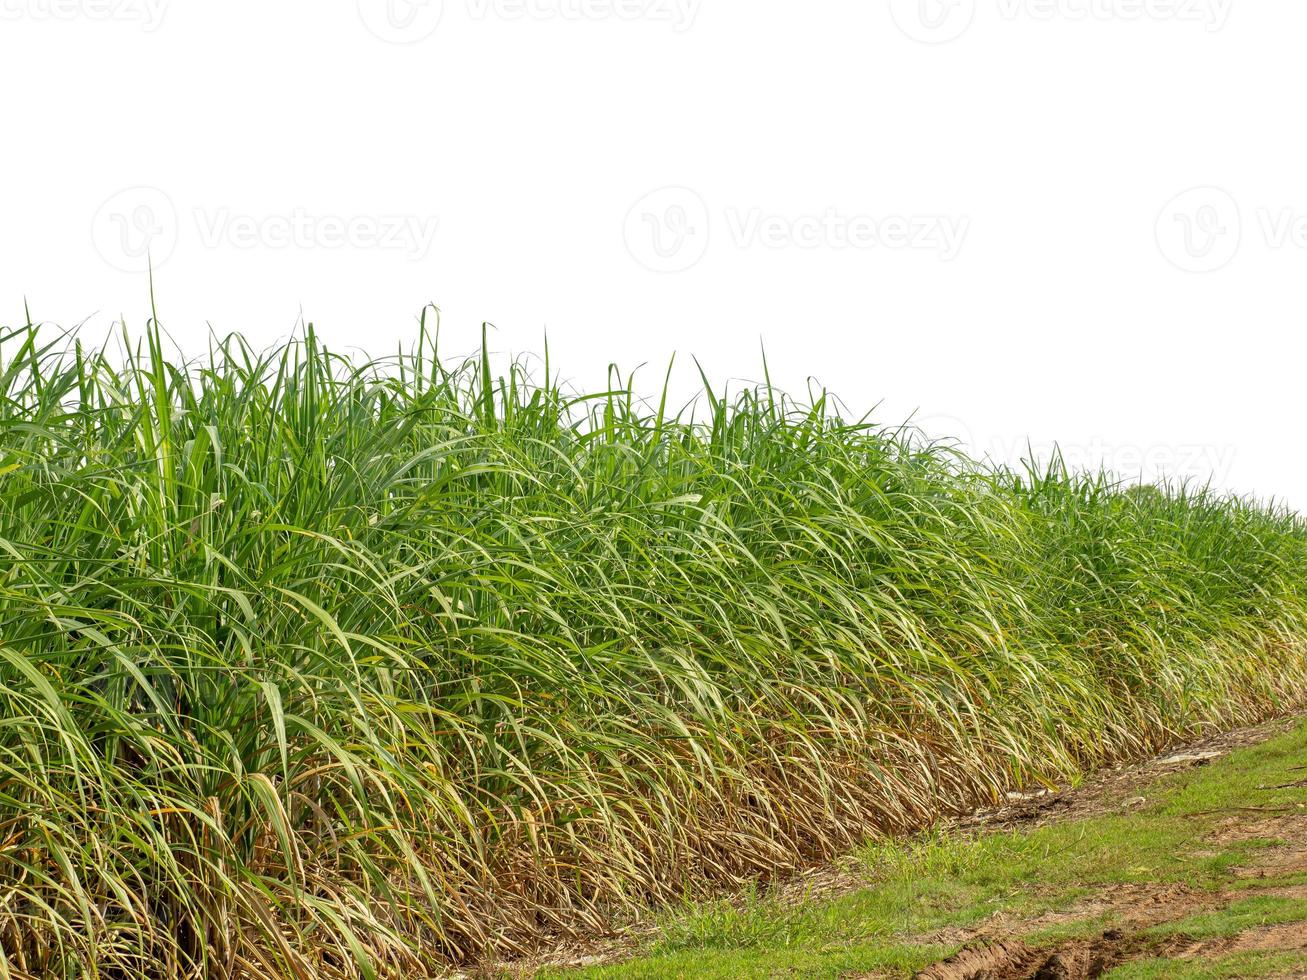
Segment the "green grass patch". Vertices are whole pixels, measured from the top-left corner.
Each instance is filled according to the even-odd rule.
[[[1148,959],[1126,964],[1103,975],[1105,980],[1252,980],[1264,977],[1300,977],[1307,966],[1307,956],[1297,953],[1244,952],[1207,960],[1184,961],[1161,958]]]
[[[1153,935],[1181,934],[1198,939],[1233,936],[1252,928],[1279,925],[1307,920],[1307,901],[1276,896],[1257,896],[1235,902],[1224,908],[1195,915],[1149,931]]]

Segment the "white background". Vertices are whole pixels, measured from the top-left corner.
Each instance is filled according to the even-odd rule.
[[[672,352],[681,352],[678,390],[690,390],[695,354],[713,378],[759,378],[762,341],[777,381],[801,392],[812,375],[851,407],[897,423],[916,411],[929,428],[1006,459],[1059,440],[1071,459],[1144,474],[1214,475],[1220,486],[1307,507],[1307,470],[1301,438],[1307,243],[1307,136],[1302,107],[1307,4],[1275,0],[447,0],[0,0],[0,114],[4,135],[0,229],[0,323],[19,323],[26,298],[34,317],[102,338],[120,316],[139,329],[149,314],[144,252],[154,253],[161,319],[187,354],[203,354],[209,330],[244,332],[262,346],[292,333],[302,313],[334,346],[384,354],[414,337],[417,312],[430,301],[443,308],[446,351],[473,350],[484,319],[500,352],[540,351],[546,329],[554,360],[579,387],[599,387],[608,363],[637,367],[653,388]]]

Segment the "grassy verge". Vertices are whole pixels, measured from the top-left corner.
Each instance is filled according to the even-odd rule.
[[[640,400],[620,375],[587,396],[486,356],[447,365],[437,355],[428,314],[411,351],[372,363],[333,354],[313,334],[265,353],[227,337],[197,361],[166,355],[157,324],[114,356],[27,324],[0,331],[0,937],[0,967],[12,976],[415,976],[598,926],[627,909],[708,896],[845,851],[876,834],[918,831],[941,815],[1196,731],[1245,723],[1299,703],[1307,683],[1307,525],[1286,512],[1185,487],[1130,487],[1058,466],[995,470],[903,428],[844,418],[824,392],[798,403],[765,384],[729,395],[708,383],[694,408]]]
[[[1187,960],[1148,955],[1148,942],[1183,936],[1196,942],[1231,937],[1262,927],[1307,923],[1307,899],[1281,893],[1302,881],[1301,867],[1251,878],[1236,877],[1234,870],[1251,866],[1284,843],[1257,826],[1273,813],[1307,831],[1307,788],[1273,789],[1307,763],[1307,724],[1261,745],[1237,751],[1210,765],[1159,778],[1130,792],[1146,793],[1142,802],[1109,796],[1105,807],[1121,812],[1046,826],[1033,831],[957,836],[938,834],[902,844],[880,844],[857,851],[852,867],[866,886],[835,900],[789,903],[747,898],[699,905],[668,916],[637,956],[626,962],[582,970],[541,971],[539,977],[603,980],[621,978],[839,977],[850,974],[906,977],[958,951],[958,936],[982,926],[1040,948],[1126,926],[1140,906],[1183,885],[1199,894],[1181,903],[1173,919],[1138,930],[1144,942],[1133,961],[1111,971],[1110,977],[1242,977],[1301,974],[1307,970],[1307,950],[1216,951]],[[1128,899],[1115,903],[1102,900],[1124,885]],[[1232,821],[1248,825],[1232,832]]]

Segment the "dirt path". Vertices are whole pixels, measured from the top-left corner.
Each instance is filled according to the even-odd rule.
[[[888,874],[865,855],[840,866],[821,868],[758,897],[733,899],[686,925],[636,926],[607,941],[563,950],[511,972],[610,978],[800,976],[999,980],[1016,978],[1307,977],[1307,723],[1286,719],[1186,745],[1143,763],[1100,770],[1074,788],[1010,795],[1003,806],[956,820],[936,837],[900,847],[909,862]]]
[[[1186,933],[1185,926],[1201,914],[1218,921],[1238,903],[1246,906],[1262,897],[1307,901],[1307,810],[1302,803],[1269,807],[1254,799],[1243,806],[1221,808],[1217,821],[1204,836],[1215,847],[1245,842],[1273,842],[1254,862],[1233,868],[1230,887],[1197,888],[1181,883],[1126,884],[1105,888],[1064,912],[1026,920],[1001,916],[981,927],[948,938],[965,938],[964,950],[916,974],[922,980],[1077,980],[1110,975],[1127,964],[1150,960],[1155,973],[1139,972],[1140,976],[1198,975],[1307,977],[1307,919],[1247,928],[1203,940]],[[1257,744],[1291,727],[1282,721],[1202,742],[1144,763],[1102,772],[1075,790],[1013,798],[1008,806],[960,820],[956,826],[974,831],[1015,830],[1111,814],[1147,800],[1144,796],[1161,775],[1203,765],[1243,747]],[[1033,945],[1021,938],[1036,932],[1069,928],[1106,919],[1115,925],[1089,937],[1081,935],[1050,945]],[[1285,782],[1259,787],[1269,791],[1307,787],[1302,765],[1285,771]],[[1283,954],[1268,962],[1245,954]],[[1249,964],[1247,974],[1239,973],[1238,954]]]

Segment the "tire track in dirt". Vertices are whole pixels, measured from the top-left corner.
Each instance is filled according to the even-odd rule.
[[[1170,936],[1160,940],[1140,935],[1129,935],[1119,930],[1109,930],[1097,938],[1071,940],[1052,948],[1035,948],[1017,940],[1006,940],[984,946],[968,948],[918,974],[918,980],[1090,980],[1133,960],[1158,958],[1182,962],[1203,959],[1213,959],[1235,953],[1307,951],[1307,923],[1296,922],[1251,929],[1232,937],[1201,941],[1182,935]]]
[[[1255,806],[1232,809],[1207,838],[1215,847],[1250,840],[1277,840],[1279,844],[1259,854],[1257,861],[1232,871],[1241,888],[1207,891],[1180,884],[1130,884],[1113,886],[1063,912],[1028,921],[1002,918],[970,932],[965,949],[917,974],[920,980],[1083,980],[1098,977],[1130,961],[1157,958],[1178,961],[1210,960],[1238,953],[1304,952],[1304,968],[1298,975],[1307,976],[1307,921],[1252,927],[1233,935],[1209,939],[1153,931],[1201,913],[1227,909],[1232,902],[1263,896],[1307,900],[1307,885],[1279,885],[1275,880],[1307,871],[1307,813]],[[1039,826],[1052,820],[1075,819],[1113,811],[1116,805],[1106,802],[1141,784],[1149,771],[1179,765],[1202,765],[1229,750],[1215,742],[1202,751],[1162,757],[1143,766],[1099,775],[1094,786],[1063,794],[1047,794],[962,821],[970,826],[996,829]],[[1032,946],[1018,937],[1044,928],[1092,921],[1104,915],[1113,916],[1121,925],[1090,938],[1076,938],[1044,946]],[[1262,740],[1263,728],[1237,735],[1239,745]]]

